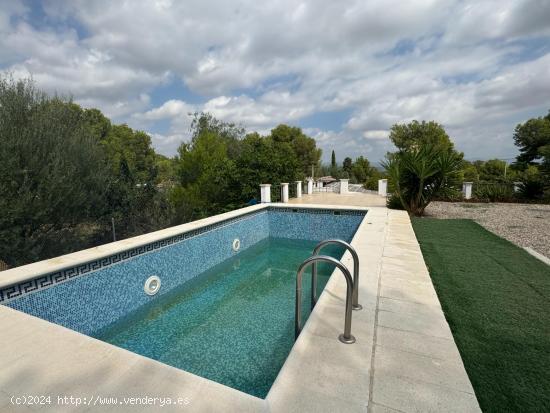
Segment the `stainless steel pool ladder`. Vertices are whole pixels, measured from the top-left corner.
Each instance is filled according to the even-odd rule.
[[[353,270],[353,302],[352,306],[353,310],[361,310],[362,306],[358,302],[359,271],[359,259],[356,250],[348,243],[339,239],[328,239],[319,243],[313,250],[313,255],[318,255],[320,251],[324,246],[332,244],[344,246],[351,253],[354,265]],[[315,261],[312,265],[312,272],[311,305],[311,309],[313,309],[317,301],[317,265]]]
[[[330,256],[318,255],[313,255],[304,261],[299,267],[297,272],[296,283],[295,319],[295,338],[297,339],[301,331],[302,308],[301,305],[302,279],[304,271],[308,266],[320,261],[332,264],[338,268],[343,274],[346,280],[347,286],[346,293],[345,316],[345,320],[344,333],[339,335],[339,340],[344,343],[351,344],[355,342],[355,338],[351,333],[352,311],[352,306],[354,282],[348,269],[338,260]]]

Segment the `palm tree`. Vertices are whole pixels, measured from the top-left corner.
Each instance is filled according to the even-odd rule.
[[[390,184],[393,189],[393,195],[399,199],[404,209],[414,216],[422,216],[425,209],[434,198],[455,193],[461,177],[462,154],[448,150],[442,150],[430,145],[426,145],[419,148],[413,148],[409,150],[388,154],[386,160],[383,164],[390,178]]]

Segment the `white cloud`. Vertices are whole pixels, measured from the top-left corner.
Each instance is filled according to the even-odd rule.
[[[367,139],[388,139],[389,131],[385,130],[373,130],[371,131],[365,131],[362,135]]]
[[[174,100],[172,99],[165,102],[162,106],[149,110],[141,115],[137,114],[136,117],[141,118],[145,120],[151,120],[172,119],[176,117],[184,116],[190,113],[193,113],[195,109],[190,105],[183,101],[179,100]]]
[[[279,92],[271,91],[264,94],[259,100],[243,95],[231,97],[223,96],[212,99],[205,103],[202,109],[223,120],[232,121],[244,124],[252,128],[260,128],[284,122],[292,122],[297,120],[312,113],[314,107],[313,103],[301,102],[299,97],[295,97],[291,94],[287,92]]]
[[[345,156],[366,155],[378,160],[392,146],[385,138],[391,124],[417,119],[435,120],[447,127],[458,147],[472,157],[513,156],[514,152],[511,136],[515,124],[531,116],[545,114],[550,94],[550,3],[538,0],[418,0],[414,1],[384,0],[337,2],[326,0],[260,2],[245,0],[238,3],[221,1],[134,1],[130,2],[49,0],[42,2],[44,17],[36,22],[38,13],[30,13],[29,3],[0,1],[0,67],[22,77],[30,74],[46,91],[72,95],[82,105],[100,107],[108,116],[152,132],[155,145],[163,151],[174,150],[177,140],[188,139],[191,112],[206,110],[223,120],[240,123],[250,129],[265,132],[282,122],[296,124],[329,111],[344,111],[351,115],[340,124],[308,128],[327,153],[334,147]],[[156,87],[170,85],[174,79],[183,81],[188,89],[205,99],[200,103],[189,103],[187,97],[167,93],[166,99],[154,94]],[[160,134],[158,124],[164,125]]]
[[[526,0],[522,1],[508,0],[488,0],[481,2],[465,2],[457,6],[455,10],[455,16],[445,35],[446,41],[465,44],[479,42],[480,39],[487,40],[512,40],[524,36],[550,35],[550,27],[548,23],[550,16],[550,2],[538,0]]]
[[[187,141],[189,137],[183,134],[173,134],[165,135],[157,133],[150,133],[153,144],[157,152],[166,156],[172,156],[176,153],[177,149],[183,141]]]
[[[73,29],[60,32],[54,30],[38,31],[26,23],[19,23],[5,36],[0,39],[0,44],[3,49],[17,51],[19,61],[6,68],[17,77],[31,77],[47,92],[73,96],[75,100],[87,105],[97,105],[110,116],[115,117],[125,116],[149,103],[144,99],[145,91],[161,83],[167,74],[156,75],[137,68],[119,65],[108,52],[84,46]]]

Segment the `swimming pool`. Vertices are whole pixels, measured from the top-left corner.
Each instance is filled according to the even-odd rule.
[[[365,210],[344,210],[268,207],[204,226],[123,252],[0,289],[0,298],[6,305],[143,355],[260,397],[265,396],[293,345],[294,291],[297,266],[309,255],[317,242],[329,238],[340,238],[349,242],[365,215]],[[157,295],[149,295],[144,292],[144,281],[152,275],[158,276],[161,282]],[[324,286],[332,269],[320,265],[319,289]],[[339,258],[343,251],[336,248],[323,251]],[[305,295],[309,286],[308,280],[304,280]],[[304,311],[307,316],[308,307],[304,302]]]

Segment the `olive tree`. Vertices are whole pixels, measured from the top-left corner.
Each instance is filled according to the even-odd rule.
[[[0,194],[0,240],[0,258],[12,266],[73,250],[81,245],[85,245],[104,231],[98,224],[97,218],[106,212],[106,194],[110,187],[111,179],[103,151],[84,120],[81,108],[67,100],[56,97],[49,97],[37,90],[31,80],[16,81],[8,77],[0,78]]]

